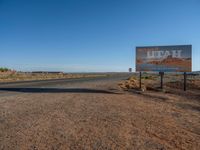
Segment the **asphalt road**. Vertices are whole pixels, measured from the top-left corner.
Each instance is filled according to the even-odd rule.
[[[87,92],[87,90],[92,90],[85,87],[84,86],[85,83],[90,83],[90,84],[98,82],[112,82],[124,80],[128,79],[131,75],[132,74],[125,73],[121,73],[119,74],[108,74],[107,76],[97,77],[78,78],[64,79],[41,80],[37,81],[21,81],[4,83],[0,83],[0,97],[2,96],[6,96],[18,94],[18,92],[28,92],[32,93],[41,92],[51,93],[60,92],[79,92],[84,91],[82,92]],[[77,88],[76,89],[76,90],[73,89]],[[17,93],[12,93],[15,92]]]
[[[125,73],[121,73],[117,74],[117,73],[115,74],[108,74],[107,76],[93,77],[80,78],[62,79],[58,79],[42,80],[26,81],[8,82],[4,83],[0,83],[0,88],[7,87],[24,87],[41,86],[46,86],[61,85],[66,84],[88,82],[105,81],[110,81],[121,80],[126,79],[131,76],[131,74]]]

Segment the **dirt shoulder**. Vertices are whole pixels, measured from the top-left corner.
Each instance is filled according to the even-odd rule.
[[[0,149],[12,150],[21,149],[19,150],[34,149],[57,149],[61,150],[100,149],[100,150],[111,149],[115,150],[120,149],[128,149],[132,150],[137,149],[153,150],[157,149],[162,150],[196,150],[200,148],[200,105],[199,92],[192,91],[188,91],[184,94],[180,89],[170,93],[154,91],[137,92],[131,91],[125,91],[118,87],[119,81],[99,81],[97,82],[77,84],[66,87],[64,92],[63,89],[58,90],[53,93],[40,91],[33,93],[30,91],[18,91],[18,94],[13,96],[0,97]]]

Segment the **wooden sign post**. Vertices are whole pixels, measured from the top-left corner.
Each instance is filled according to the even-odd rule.
[[[160,87],[162,90],[163,88],[163,80],[164,72],[159,72],[161,78]]]
[[[142,88],[142,73],[141,71],[139,77],[140,75],[140,81],[139,84],[141,90]]]
[[[185,71],[184,73],[184,91],[188,90],[187,89],[186,87],[187,85],[187,75]]]

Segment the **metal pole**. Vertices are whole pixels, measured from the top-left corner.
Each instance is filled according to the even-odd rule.
[[[185,71],[184,74],[184,91],[188,90],[186,89],[187,83],[187,75]]]
[[[163,80],[164,72],[160,72],[161,82],[160,81],[161,85],[160,88],[163,89]]]
[[[141,71],[139,77],[140,75],[140,84],[139,82],[140,86],[140,90],[142,87],[142,80],[141,82],[142,78],[142,73]]]

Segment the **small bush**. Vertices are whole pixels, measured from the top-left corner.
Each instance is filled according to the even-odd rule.
[[[10,70],[7,68],[0,67],[0,72],[6,72]]]
[[[143,76],[142,79],[150,79],[150,77],[148,76]]]

